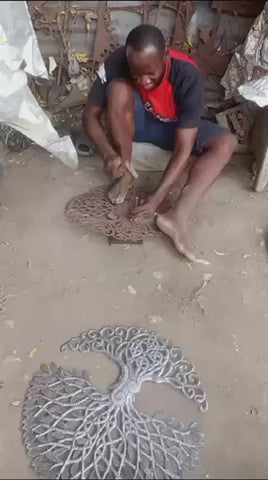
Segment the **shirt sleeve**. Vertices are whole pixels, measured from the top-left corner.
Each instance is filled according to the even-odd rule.
[[[106,92],[107,84],[102,84],[100,79],[98,76],[97,78],[93,84],[88,95],[88,99],[92,101],[94,105],[101,107],[105,107],[106,103]]]
[[[186,62],[183,68],[184,71],[179,74],[175,85],[174,92],[175,100],[178,106],[178,122],[177,124],[178,128],[195,128],[199,126],[200,121],[204,106],[204,95],[203,78],[199,69],[193,65]]]

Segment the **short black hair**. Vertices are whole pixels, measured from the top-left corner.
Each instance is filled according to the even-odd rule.
[[[164,52],[165,48],[165,40],[163,35],[161,31],[156,27],[152,25],[148,24],[143,24],[138,26],[131,30],[127,37],[126,42],[126,47],[131,47],[134,51],[139,52],[144,51],[148,47],[153,46],[157,52]]]

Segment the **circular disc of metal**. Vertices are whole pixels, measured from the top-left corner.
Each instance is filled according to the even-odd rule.
[[[135,205],[136,200],[134,190],[129,193],[124,203],[117,205],[113,205],[110,201],[107,194],[108,190],[108,186],[101,186],[99,187],[94,187],[87,192],[79,195],[68,201],[65,207],[65,214],[68,220],[83,225],[87,225],[92,229],[105,235],[110,236],[122,241],[127,241],[138,242],[149,236],[157,236],[158,232],[152,223],[141,221],[135,221],[130,219],[130,215]]]

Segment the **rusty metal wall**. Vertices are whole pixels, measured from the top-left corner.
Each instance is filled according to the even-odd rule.
[[[240,16],[234,16],[228,13],[219,13],[211,8],[211,1],[201,0],[196,2],[196,11],[192,29],[193,38],[201,25],[208,25],[218,29],[218,34],[224,43],[224,50],[231,50],[243,42],[254,19]],[[73,49],[78,52],[82,52],[92,55],[94,47],[97,23],[97,20],[92,20],[90,31],[86,30],[85,12],[98,8],[100,2],[96,1],[83,1],[78,0],[69,2],[71,10],[73,7],[76,12],[72,26],[70,37],[70,44]],[[129,31],[136,26],[142,23],[143,19],[143,15],[133,9],[142,10],[141,7],[146,2],[136,1],[108,1],[104,2],[110,10],[111,26],[118,40],[119,44],[123,44]],[[148,23],[155,23],[161,30],[167,40],[172,39],[175,29],[177,14],[175,10],[176,1],[164,3],[174,4],[174,10],[166,8],[161,8],[157,13],[157,8],[151,8],[148,13]],[[56,35],[47,34],[41,29],[37,29],[37,34],[42,54],[46,57],[51,56],[60,57],[61,45]],[[51,11],[59,9],[59,5],[65,3],[52,0],[48,2],[28,2],[35,5],[46,3]],[[156,2],[147,2],[147,4],[156,4]]]
[[[72,48],[79,52],[87,52],[89,55],[93,53],[94,44],[96,32],[97,21],[92,21],[90,32],[86,31],[86,26],[84,16],[85,11],[98,7],[98,1],[72,1],[69,8],[77,8],[77,12],[70,37],[70,43]],[[142,23],[142,14],[128,9],[135,7],[140,8],[143,2],[137,1],[107,1],[108,9],[117,8],[117,10],[111,10],[110,14],[111,18],[111,26],[114,30],[120,44],[123,44],[129,31],[136,26]],[[44,56],[59,56],[61,46],[57,38],[46,34],[41,30],[37,30],[37,37],[39,41],[41,51]],[[161,29],[166,39],[171,38],[174,32],[176,17],[176,12],[171,10],[163,9],[157,16],[157,24]],[[157,8],[153,8],[149,13],[148,18],[149,23],[153,23],[157,12]],[[59,2],[50,0],[49,5],[50,9],[58,9]]]
[[[48,85],[34,85],[33,89],[48,108],[67,108],[84,102],[89,88],[94,80],[97,66],[117,45],[124,44],[127,35],[131,29],[142,23],[154,24],[160,28],[168,44],[179,50],[183,50],[196,59],[201,69],[206,75],[205,93],[206,115],[215,117],[215,108],[218,113],[224,104],[224,91],[220,82],[232,55],[232,51],[239,45],[243,43],[255,18],[237,14],[221,13],[217,11],[221,2],[214,3],[207,0],[191,1],[90,1],[73,0],[69,1],[28,1],[29,9],[37,35],[41,51],[48,65],[48,56],[53,56],[58,66]],[[240,3],[236,2],[238,11]]]

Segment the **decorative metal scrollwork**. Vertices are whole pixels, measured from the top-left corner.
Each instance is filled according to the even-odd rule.
[[[53,364],[49,367],[43,366],[30,383],[25,399],[23,411],[23,436],[27,451],[33,459],[33,467],[43,478],[88,479],[123,479],[182,478],[183,472],[194,467],[199,459],[199,453],[203,446],[203,435],[199,431],[196,422],[187,426],[173,418],[169,418],[162,415],[151,416],[137,410],[134,404],[134,399],[144,381],[165,382],[180,390],[184,395],[197,403],[201,411],[206,411],[208,406],[205,394],[192,364],[184,358],[180,349],[159,338],[156,333],[140,328],[109,327],[99,330],[90,330],[71,340],[61,347],[61,351],[102,352],[115,361],[120,366],[120,376],[108,393],[100,393],[92,386],[85,372],[81,374],[58,368]]]
[[[119,205],[113,205],[110,201],[107,194],[108,190],[108,186],[101,186],[99,187],[94,187],[88,192],[79,195],[70,200],[65,207],[65,214],[68,219],[79,224],[88,226],[95,231],[122,241],[127,241],[138,242],[149,236],[157,236],[159,233],[152,223],[142,221],[134,221],[129,218],[135,206],[136,199],[134,190],[130,191],[124,203]]]

